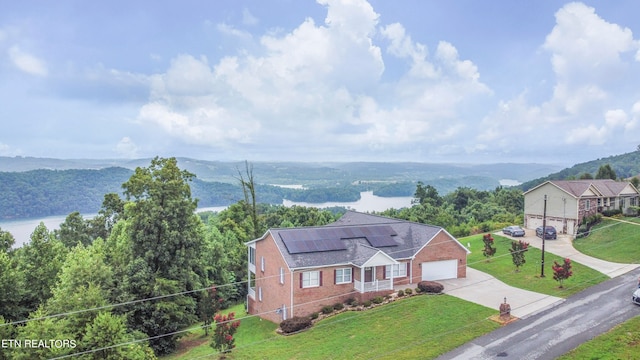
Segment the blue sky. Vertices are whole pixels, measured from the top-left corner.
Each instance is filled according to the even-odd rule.
[[[569,2],[561,1],[516,2],[512,1],[343,0],[161,1],[0,1],[0,156],[25,156],[67,158],[136,158],[158,156],[185,156],[208,160],[293,161],[398,161],[478,163],[525,162],[572,164],[636,150],[640,140],[640,2],[634,0]]]

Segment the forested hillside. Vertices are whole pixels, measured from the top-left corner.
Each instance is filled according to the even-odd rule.
[[[618,179],[624,179],[640,175],[640,150],[633,152],[612,156],[578,164],[555,173],[529,181],[523,183],[520,187],[525,191],[534,187],[548,180],[556,180],[577,179],[585,174],[589,174],[594,178],[601,166],[609,165],[615,172]]]
[[[483,191],[499,187],[499,178],[526,179],[549,167],[535,164],[471,165],[400,163],[263,163],[251,164],[254,173],[259,180],[258,203],[281,204],[284,199],[299,202],[313,203],[334,202],[351,202],[359,200],[361,191],[372,191],[374,195],[385,197],[400,196],[412,196],[418,181],[431,185],[441,194],[447,194],[462,186]],[[76,211],[85,214],[94,214],[99,210],[104,194],[112,192],[120,193],[122,184],[138,166],[144,166],[141,160],[67,160],[0,157],[0,169],[14,169],[10,171],[0,172],[0,219],[19,219],[63,215]],[[192,192],[200,207],[227,206],[243,198],[238,179],[238,169],[243,167],[244,163],[213,162],[189,159],[176,159],[184,168],[196,175],[191,181]],[[305,186],[301,189],[284,188],[273,184]],[[100,168],[104,166],[118,164],[123,166]],[[46,169],[26,170],[38,166]]]

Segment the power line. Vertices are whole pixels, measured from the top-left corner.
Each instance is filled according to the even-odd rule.
[[[90,311],[100,310],[110,308],[141,302],[154,300],[201,291],[210,289],[211,287],[204,288],[188,291],[165,295],[130,301],[122,303],[98,307],[96,308],[84,309],[37,318],[13,322],[0,325],[8,325],[24,323],[29,321],[42,320],[44,319],[69,315]],[[57,358],[58,359],[90,353],[108,349],[156,339],[163,337],[176,335],[181,333],[196,330],[205,326],[190,328],[183,330],[132,341],[101,348],[89,350],[81,353],[72,354]],[[359,293],[355,290],[351,292],[300,304],[297,306],[309,304],[316,302],[325,301],[332,298],[341,297],[351,294]],[[271,310],[260,313],[235,319],[233,321],[256,317],[271,312]],[[217,286],[218,287],[229,286],[242,284],[248,281],[241,281]],[[450,239],[443,242],[432,244],[435,245],[442,245],[453,241],[456,239]],[[477,262],[465,264],[468,266],[477,263]],[[280,275],[274,275],[265,278],[277,277]],[[526,306],[535,302],[531,302],[522,306]],[[619,224],[621,223],[618,223],[607,226],[607,227]],[[577,250],[575,254],[581,254]],[[506,256],[511,254],[505,254],[500,256]],[[412,279],[418,278],[414,276]],[[467,285],[471,286],[472,284]]]

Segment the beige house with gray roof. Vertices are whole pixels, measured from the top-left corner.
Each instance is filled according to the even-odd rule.
[[[575,234],[581,222],[585,217],[599,213],[606,210],[620,209],[624,214],[628,214],[632,211],[631,207],[639,205],[640,192],[630,182],[610,180],[591,180],[554,180],[546,182],[525,192],[524,197],[524,226],[529,229],[534,229],[538,226],[542,226],[544,209],[544,197],[547,196],[546,207],[546,225],[555,227],[559,233],[570,234]]]

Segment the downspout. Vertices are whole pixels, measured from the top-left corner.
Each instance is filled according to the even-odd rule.
[[[290,270],[291,277],[290,284],[290,316],[291,318],[294,317],[294,299],[293,292],[294,286],[293,288],[294,278],[294,271],[292,270]]]
[[[410,284],[413,284],[413,259],[414,261],[413,257],[410,261],[410,269],[409,273],[410,271],[409,277],[410,275]]]

